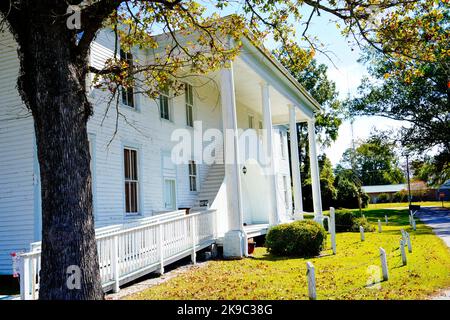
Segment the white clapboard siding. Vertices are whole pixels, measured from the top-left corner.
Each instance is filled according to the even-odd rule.
[[[113,140],[116,122],[116,105],[112,105],[102,124],[109,97],[108,93],[88,87],[89,97],[94,106],[94,114],[88,123],[88,131],[92,149],[94,186],[94,208],[97,227],[133,221],[135,219],[154,215],[164,210],[163,191],[163,176],[161,170],[161,154],[169,151],[177,143],[171,140],[172,131],[179,128],[190,130],[186,126],[185,101],[184,95],[180,95],[172,99],[173,122],[161,120],[157,103],[153,100],[140,96],[135,97],[137,110],[119,106],[121,112],[132,125],[127,124],[123,117],[119,117],[118,132]],[[32,118],[21,101],[16,88],[18,62],[15,42],[9,33],[0,33],[0,274],[12,274],[10,252],[28,249],[29,243],[39,239],[39,222],[34,218],[40,212],[33,182],[34,168],[34,135]],[[140,216],[126,216],[124,212],[123,167],[123,146],[138,148],[139,155]],[[194,120],[203,120],[203,129],[212,128],[221,128],[221,110],[217,103],[219,95],[216,87],[212,84],[197,86],[193,81],[195,103]],[[114,37],[111,31],[102,30],[92,45],[90,61],[93,66],[101,68],[107,59],[114,55]],[[176,165],[177,206],[182,207],[193,207],[197,204],[198,192],[189,191],[188,165]],[[198,181],[199,187],[206,178],[209,168],[207,164],[198,164]],[[138,59],[143,57],[135,53]]]
[[[9,33],[0,34],[0,274],[12,274],[12,267],[11,252],[27,250],[30,242],[35,241],[34,196],[33,176],[34,172],[33,166],[34,162],[33,125],[30,115],[24,106],[16,89],[16,85],[19,66],[15,42]]]

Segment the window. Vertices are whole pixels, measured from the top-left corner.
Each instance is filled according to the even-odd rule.
[[[252,115],[248,115],[248,127],[251,129],[255,128],[254,127],[254,116]]]
[[[188,165],[189,167],[189,181],[190,191],[197,191],[197,169],[195,161],[190,160]]]
[[[193,127],[193,109],[194,105],[193,90],[192,86],[189,84],[185,84],[185,93],[186,113],[186,122],[187,126]]]
[[[283,180],[283,191],[285,203],[286,210],[287,209],[290,207],[289,202],[289,196],[288,189],[287,176],[282,176]]]
[[[138,189],[139,185],[138,178],[137,150],[126,148],[124,150],[124,165],[125,187],[125,209],[126,213],[135,214],[139,213],[138,198]]]
[[[262,130],[263,128],[263,123],[260,119],[259,124],[259,129]]]
[[[169,101],[170,103],[169,96],[169,91],[168,89],[164,89],[164,90],[160,92],[159,98],[160,116],[162,119],[171,120],[170,107]]]
[[[134,89],[132,88],[122,88],[121,91],[121,96],[122,104],[132,108],[135,108],[134,97]],[[122,50],[120,50],[120,59],[123,61],[127,62],[127,63],[131,68],[133,65],[133,57],[131,53],[129,52],[125,52]]]
[[[285,142],[284,135],[282,131],[279,131],[280,139],[281,155],[283,159],[286,157],[285,151],[286,153],[285,146]]]

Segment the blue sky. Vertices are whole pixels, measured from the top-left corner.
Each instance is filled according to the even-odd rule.
[[[352,97],[356,94],[358,86],[363,76],[367,74],[365,66],[357,62],[361,52],[357,46],[353,46],[341,35],[334,22],[328,22],[332,17],[328,14],[322,13],[320,17],[315,17],[313,24],[309,27],[310,34],[317,35],[321,42],[326,45],[327,49],[333,53],[332,56],[333,63],[323,54],[317,53],[316,58],[320,62],[328,65],[328,77],[335,82],[341,98],[346,98],[349,93]],[[369,136],[370,132],[375,128],[380,130],[401,128],[402,122],[380,117],[360,117],[355,119],[353,127],[354,139],[363,139]],[[345,149],[351,146],[352,134],[350,123],[348,121],[343,123],[339,130],[339,135],[337,141],[324,151],[334,165],[338,163]]]
[[[346,98],[348,94],[354,96],[363,76],[368,73],[365,66],[357,62],[360,55],[360,50],[356,45],[352,45],[348,40],[344,38],[336,27],[336,23],[329,20],[336,20],[333,16],[322,11],[320,16],[314,16],[308,29],[308,33],[313,36],[317,36],[320,42],[324,44],[329,56],[333,62],[325,55],[318,52],[315,58],[321,63],[328,65],[328,77],[334,81],[342,99]],[[354,120],[353,129],[354,140],[363,139],[368,137],[373,129],[384,130],[400,128],[405,123],[381,117],[359,117]],[[340,126],[338,139],[328,148],[323,151],[331,161],[333,165],[337,164],[341,158],[343,152],[351,146],[352,136],[351,124],[347,121]],[[233,6],[226,9],[221,15],[234,14],[239,7]],[[208,4],[212,0],[203,0],[202,3],[207,5],[209,13],[218,10]],[[309,14],[311,8],[306,6],[305,17]],[[300,25],[297,37],[302,33],[303,29]],[[265,44],[270,50],[271,43]]]

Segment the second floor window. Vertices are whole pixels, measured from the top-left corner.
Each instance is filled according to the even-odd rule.
[[[125,210],[127,214],[137,214],[139,211],[139,198],[138,194],[139,190],[138,169],[137,150],[128,148],[124,148],[124,163],[125,197]]]
[[[165,89],[160,92],[159,99],[160,116],[162,119],[171,120],[170,107],[169,101],[170,103],[169,96],[169,90],[167,89]]]
[[[191,85],[189,84],[185,84],[185,93],[186,113],[186,125],[192,127],[194,126],[193,121],[194,123],[193,114],[194,102],[193,93],[193,89]]]
[[[190,191],[197,191],[197,167],[195,161],[191,161],[193,160],[189,161],[189,181]]]
[[[121,88],[121,98],[122,104],[132,108],[135,108],[134,97],[134,89],[132,88]],[[120,58],[122,61],[126,61],[130,69],[133,65],[133,57],[131,53],[120,50]]]

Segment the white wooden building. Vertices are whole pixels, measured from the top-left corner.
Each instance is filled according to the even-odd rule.
[[[113,138],[116,122],[115,109],[110,110],[103,121],[109,96],[105,92],[87,87],[95,111],[88,124],[92,163],[94,210],[96,227],[122,224],[182,208],[191,208],[191,212],[205,210],[206,202],[216,213],[217,242],[224,244],[224,254],[230,256],[245,256],[246,238],[265,233],[269,226],[301,216],[303,210],[301,192],[298,154],[288,151],[287,132],[291,132],[291,147],[297,146],[295,122],[308,122],[314,206],[317,219],[321,216],[320,188],[314,128],[314,116],[321,109],[317,103],[280,63],[263,50],[253,45],[249,39],[243,38],[242,53],[231,63],[232,67],[207,75],[215,81],[202,81],[201,77],[186,78],[186,94],[174,96],[169,92],[155,101],[139,94],[121,96],[119,109],[126,117],[128,124],[119,116],[118,134]],[[19,67],[15,42],[8,32],[0,34],[0,274],[12,274],[11,252],[29,251],[30,243],[40,241],[41,227],[40,184],[32,117],[23,104],[16,88],[16,83]],[[252,128],[257,132],[264,128],[270,131],[267,140],[258,135],[258,142],[268,149],[271,161],[264,169],[250,158],[229,164],[220,163],[206,164],[193,158],[186,164],[175,164],[170,156],[177,143],[172,136],[175,129],[185,129],[195,134],[197,124],[201,124],[203,132],[209,129],[240,131]],[[91,47],[91,65],[101,68],[106,59],[114,55],[114,37],[111,31],[102,30]],[[237,136],[231,138],[225,137],[225,154],[240,147]],[[135,51],[132,55],[141,56],[146,53]],[[222,148],[216,153],[218,157],[224,153]],[[201,147],[206,147],[209,143],[204,141]]]

